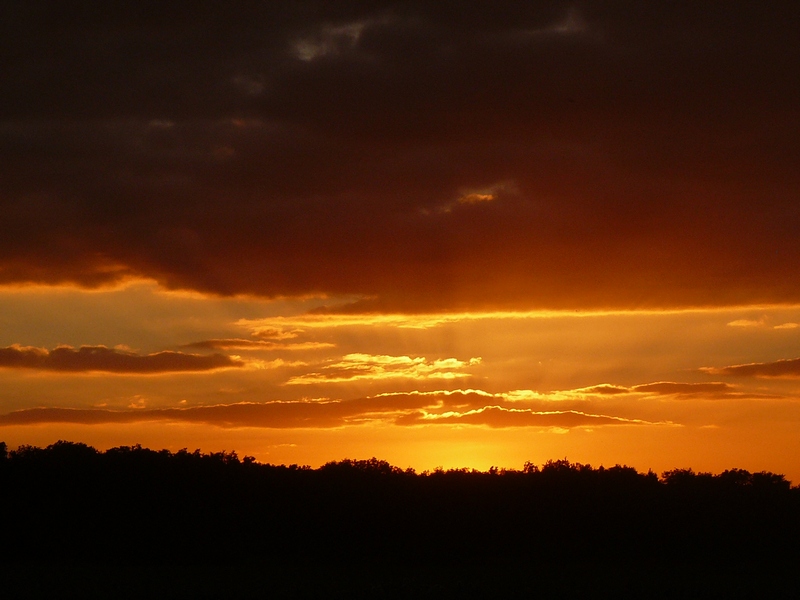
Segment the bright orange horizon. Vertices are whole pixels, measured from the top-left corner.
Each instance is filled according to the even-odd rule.
[[[796,27],[780,6],[643,6],[622,13],[609,3],[469,3],[451,7],[388,1],[353,7],[288,2],[202,11],[178,7],[143,21],[135,4],[122,1],[102,14],[62,18],[54,12],[17,8],[4,37],[9,53],[0,130],[0,441],[47,446],[61,438],[105,448],[138,443],[160,449],[236,450],[265,462],[311,464],[375,456],[402,467],[515,467],[564,457],[592,465],[624,463],[643,471],[682,468],[716,472],[731,468],[774,471],[800,484],[800,186]]]
[[[730,467],[779,472],[800,483],[798,386],[800,361],[783,359],[800,334],[800,306],[609,312],[539,311],[414,314],[322,314],[309,308],[332,299],[272,301],[169,293],[149,281],[114,289],[86,291],[75,288],[32,288],[0,292],[0,307],[15,323],[5,333],[31,345],[10,344],[0,350],[0,377],[8,391],[0,421],[0,437],[11,445],[45,445],[64,438],[102,448],[136,444],[168,449],[235,450],[264,462],[318,465],[332,460],[376,456],[405,468],[510,467],[564,457],[593,465],[623,463],[646,471],[688,467],[717,473]]]

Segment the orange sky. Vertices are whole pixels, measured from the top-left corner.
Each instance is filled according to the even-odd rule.
[[[680,466],[716,471],[732,467],[783,472],[800,480],[797,427],[800,422],[800,361],[794,359],[800,335],[800,306],[770,306],[662,311],[533,311],[411,314],[320,314],[308,309],[332,299],[282,301],[176,294],[145,281],[105,291],[42,287],[0,291],[4,328],[0,348],[0,375],[4,391],[0,436],[10,444],[47,444],[66,437],[105,447],[136,443],[169,448],[235,449],[264,461],[317,464],[344,457],[378,455],[406,468],[517,466],[562,456],[594,464],[628,463],[642,469],[664,470]]]
[[[783,472],[799,484],[800,302],[800,179],[797,174],[800,92],[796,10],[753,4],[620,5],[614,2],[474,3],[377,2],[367,5],[334,5],[309,0],[237,7],[172,4],[142,10],[139,2],[64,13],[34,1],[13,8],[1,27],[7,93],[0,100],[0,436],[11,446],[69,439],[106,447],[124,444],[237,451],[267,461],[309,463],[376,456],[406,468],[519,466],[563,457],[593,464],[627,463],[641,470],[742,468]]]

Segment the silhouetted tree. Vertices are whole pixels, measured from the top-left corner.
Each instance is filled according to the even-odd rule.
[[[51,561],[68,557],[104,561],[124,559],[139,564],[169,560],[206,564],[226,555],[259,557],[275,564],[316,561],[322,564],[355,564],[366,561],[421,568],[433,563],[449,568],[467,564],[551,564],[555,561],[589,561],[605,555],[629,564],[669,562],[704,556],[759,560],[800,537],[800,492],[781,475],[732,469],[715,476],[678,468],[658,476],[626,466],[598,467],[560,459],[538,466],[526,461],[521,470],[493,468],[487,471],[441,468],[419,474],[375,458],[329,462],[316,470],[304,465],[268,465],[232,452],[168,451],[126,445],[101,452],[83,444],[60,441],[43,449],[25,445],[10,451],[0,444],[0,508],[6,517],[4,535],[20,558]]]

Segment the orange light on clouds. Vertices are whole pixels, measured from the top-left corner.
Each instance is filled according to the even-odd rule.
[[[469,373],[462,370],[481,363],[480,357],[474,357],[466,361],[450,358],[429,361],[422,357],[357,354],[347,354],[339,361],[324,366],[322,371],[293,377],[285,383],[291,385],[317,383],[336,383],[363,380],[410,379],[453,379],[469,377]]]
[[[764,444],[776,454],[795,443],[789,423],[800,425],[800,391],[794,369],[800,349],[797,328],[786,325],[800,321],[800,306],[653,311],[509,311],[415,314],[308,313],[311,300],[280,301],[167,294],[149,284],[104,291],[42,290],[0,292],[0,305],[22,318],[0,333],[0,355],[8,357],[0,372],[6,394],[0,421],[0,437],[9,443],[49,444],[58,439],[74,439],[104,447],[135,443],[168,448],[234,449],[267,461],[318,464],[347,457],[379,456],[406,468],[517,466],[563,456],[591,464],[625,462],[642,469],[692,465],[696,468],[779,468],[800,481],[800,464],[787,457],[768,466]],[[97,345],[85,353],[83,370],[48,370],[47,364],[18,364],[26,336],[36,338],[36,360],[46,360],[55,351],[78,361],[80,345],[72,334],[82,331]],[[94,362],[112,360],[118,367],[165,358],[159,378],[135,368],[107,377]],[[238,367],[176,372],[174,361],[229,361]],[[49,339],[26,335],[50,321]],[[91,317],[101,314],[102,337],[94,337]]]
[[[782,470],[800,484],[800,210],[796,8],[789,3],[705,3],[648,3],[646,12],[607,10],[595,3],[326,3],[324,11],[278,0],[197,11],[179,9],[133,23],[126,4],[110,3],[99,19],[55,19],[49,10],[16,10],[4,58],[0,160],[0,435],[8,444],[46,444],[64,438],[106,447],[124,444],[235,450],[272,462],[309,463],[375,456],[405,468],[513,466],[555,458],[656,468]]]

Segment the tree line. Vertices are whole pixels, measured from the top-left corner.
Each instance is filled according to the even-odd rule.
[[[332,461],[316,469],[300,465],[270,465],[230,452],[171,451],[125,446],[99,451],[84,444],[61,441],[44,448],[22,446],[13,451],[0,442],[0,512],[5,520],[6,563],[91,561],[95,564],[231,564],[255,560],[283,565],[292,572],[306,565],[378,570],[398,567],[431,573],[431,567],[468,572],[470,577],[488,577],[493,568],[522,574],[533,564],[562,570],[568,564],[617,565],[733,564],[748,565],[793,561],[800,557],[800,490],[779,474],[732,469],[717,474],[697,473],[689,469],[642,473],[629,466],[597,467],[558,459],[539,466],[527,462],[521,469],[437,469],[420,473],[377,459]]]

